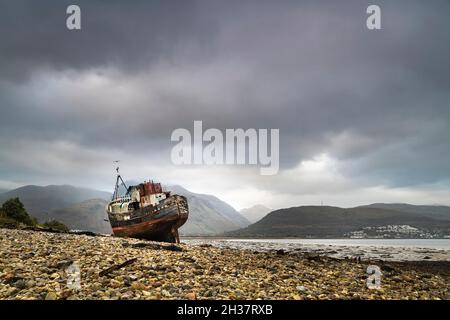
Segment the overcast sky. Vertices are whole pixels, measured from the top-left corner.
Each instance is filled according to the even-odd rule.
[[[273,208],[311,204],[350,206],[376,202],[406,202],[418,204],[450,204],[450,1],[299,1],[248,1],[44,1],[0,0],[0,188],[12,188],[28,184],[69,184],[112,191],[115,177],[113,160],[120,159],[122,172],[126,180],[160,179],[163,184],[179,184],[193,191],[214,194],[238,209],[260,203]],[[202,120],[205,128],[280,128],[280,172],[274,176],[261,176],[256,166],[173,166],[170,159],[172,131],[177,128],[193,129],[193,120]],[[65,23],[67,5],[75,3],[82,8],[82,31],[68,31]],[[371,31],[366,28],[366,7],[377,3],[382,9],[382,30]]]

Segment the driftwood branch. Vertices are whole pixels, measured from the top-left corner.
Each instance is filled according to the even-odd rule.
[[[104,270],[99,273],[99,276],[104,276],[114,271],[122,268],[133,263],[138,259],[136,257],[117,265],[114,265]]]

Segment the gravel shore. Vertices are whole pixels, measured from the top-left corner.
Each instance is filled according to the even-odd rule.
[[[0,229],[0,299],[198,299],[450,299],[450,270],[448,262],[395,263],[391,262],[342,260],[302,253],[266,252],[220,248],[206,245],[174,245],[131,239],[4,229]],[[368,275],[366,271],[369,264],[380,266],[381,272],[381,287],[377,289],[368,289],[366,284]],[[123,267],[118,266],[127,262]]]

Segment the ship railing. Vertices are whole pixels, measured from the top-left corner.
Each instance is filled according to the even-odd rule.
[[[131,201],[131,197],[121,197],[117,198],[110,202],[110,204],[112,204],[124,202]]]

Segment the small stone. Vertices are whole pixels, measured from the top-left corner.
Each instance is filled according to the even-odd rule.
[[[142,292],[141,290],[142,295],[146,297],[152,296],[151,295],[151,293],[147,291],[143,290]]]
[[[10,296],[15,295],[18,291],[19,290],[15,287],[10,287],[6,292],[7,296]]]
[[[306,287],[302,286],[297,286],[296,288],[298,291],[303,292],[307,291]]]
[[[61,269],[65,269],[70,266],[73,262],[72,260],[61,260],[63,261],[60,261],[56,264],[56,268]]]
[[[192,289],[192,286],[188,284],[182,284],[180,287],[181,289],[186,290]],[[213,285],[212,283],[211,285]]]
[[[186,299],[191,300],[196,300],[197,297],[196,296],[195,292],[191,292],[186,294]]]
[[[111,279],[110,283],[111,287],[116,288],[121,287],[123,285],[122,282],[119,281],[114,279]]]
[[[57,296],[55,292],[50,291],[50,292],[47,293],[45,297],[45,300],[57,300]]]
[[[138,290],[143,290],[147,288],[143,283],[139,282],[133,282],[131,286],[133,289]]]
[[[21,290],[27,288],[27,286],[26,282],[22,279],[17,281],[13,284],[16,288],[17,288]]]
[[[13,279],[15,275],[13,274],[15,273],[7,272],[9,273],[4,273],[6,274],[2,275],[2,277],[5,281],[7,283],[12,279]]]
[[[129,291],[125,292],[124,294],[122,294],[120,298],[123,299],[129,299],[133,297],[133,292]]]
[[[27,287],[31,288],[35,286],[36,282],[34,280],[30,280],[26,282]]]
[[[66,290],[63,290],[60,295],[60,296],[62,299],[66,299],[70,296],[72,295],[72,290],[70,289]]]
[[[205,297],[211,297],[212,295],[212,291],[211,290],[207,290],[204,294]]]
[[[171,295],[167,290],[163,290],[162,289],[161,294],[166,297],[170,297]]]

